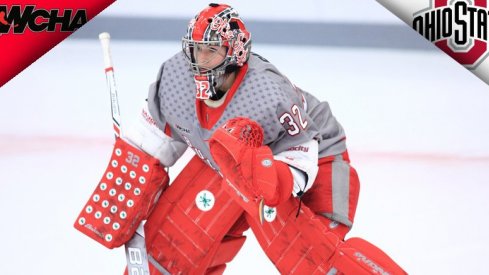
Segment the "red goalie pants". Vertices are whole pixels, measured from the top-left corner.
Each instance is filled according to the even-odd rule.
[[[356,171],[350,164],[348,153],[344,152],[343,154],[321,158],[318,162],[319,170],[315,181],[312,187],[302,197],[302,202],[306,205],[317,215],[322,216],[321,220],[331,228],[342,238],[350,229],[353,223],[359,196],[360,185],[358,176]],[[341,223],[336,227],[337,222]]]

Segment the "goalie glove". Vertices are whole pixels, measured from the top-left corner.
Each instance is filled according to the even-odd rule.
[[[288,177],[291,178],[290,171],[286,165],[278,161],[274,161],[271,149],[267,146],[263,146],[263,130],[258,123],[250,119],[242,117],[238,117],[229,120],[214,133],[209,140],[209,144],[212,157],[219,167],[224,179],[223,183],[223,187],[237,203],[241,205],[246,212],[253,216],[262,218],[263,204],[270,206],[276,205],[284,201],[291,195],[292,187],[292,181],[281,181],[277,171],[284,171],[289,174]]]
[[[74,227],[96,241],[109,248],[119,247],[128,241],[133,235],[141,221],[147,218],[162,191],[166,188],[169,180],[168,175],[160,164],[159,160],[130,145],[121,139],[117,137],[109,164],[101,180],[75,222]]]

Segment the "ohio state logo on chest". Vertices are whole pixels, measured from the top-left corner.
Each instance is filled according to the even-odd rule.
[[[469,69],[475,69],[486,58],[489,53],[487,45],[488,25],[489,9],[488,11],[487,0],[431,0],[429,7],[414,14],[413,24],[413,28],[427,39],[432,42],[450,56]]]

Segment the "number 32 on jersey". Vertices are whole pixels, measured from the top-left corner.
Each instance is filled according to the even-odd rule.
[[[281,124],[283,124],[285,128],[286,128],[289,135],[294,136],[300,133],[300,131],[305,129],[308,125],[308,121],[303,119],[302,115],[298,106],[294,104],[291,108],[291,112],[286,112],[280,116],[279,120]],[[295,122],[298,121],[299,123]]]

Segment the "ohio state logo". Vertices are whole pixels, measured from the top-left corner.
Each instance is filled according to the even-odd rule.
[[[478,67],[489,54],[487,42],[489,12],[487,4],[487,0],[430,0],[430,7],[415,13],[412,26],[416,31],[435,44],[435,45],[468,69],[474,69]]]

